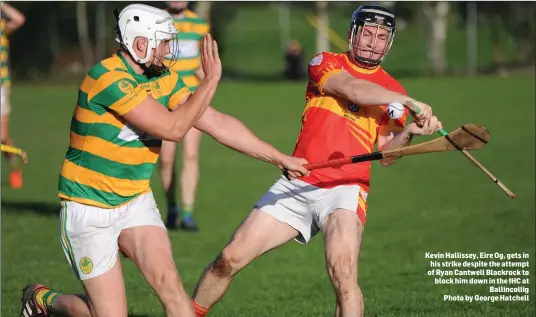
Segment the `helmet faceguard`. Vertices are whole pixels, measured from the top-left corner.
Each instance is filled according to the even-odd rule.
[[[358,63],[368,68],[379,66],[385,59],[390,49],[396,32],[395,21],[395,15],[385,8],[378,6],[361,6],[352,14],[352,20],[349,31],[349,55]]]
[[[177,31],[174,25],[173,20],[169,13],[163,10],[148,6],[139,4],[135,4],[125,7],[119,15],[115,9],[117,22],[116,31],[116,40],[128,53],[133,60],[143,68],[145,72],[157,75],[164,73],[172,66],[168,63],[164,63],[164,59],[171,59],[175,60],[178,56],[178,46],[172,46],[168,44],[177,37]],[[147,40],[147,44],[145,56],[140,58],[134,48],[134,43],[137,38],[143,38]],[[162,42],[170,47],[168,52],[167,48],[161,46]]]

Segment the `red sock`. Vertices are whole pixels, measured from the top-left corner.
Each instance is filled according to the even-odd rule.
[[[209,310],[209,309],[204,308],[195,302],[196,301],[192,299],[192,303],[194,308],[195,314],[196,312],[196,317],[204,317],[208,314]]]

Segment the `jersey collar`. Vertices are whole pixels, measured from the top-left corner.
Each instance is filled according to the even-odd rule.
[[[375,73],[379,70],[382,68],[379,66],[374,67],[376,68],[368,69],[362,68],[358,66],[350,60],[349,56],[349,52],[346,52],[344,55],[346,60],[348,63],[352,68],[354,70],[360,73],[365,74],[371,74]]]

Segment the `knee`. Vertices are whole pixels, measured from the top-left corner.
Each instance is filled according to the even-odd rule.
[[[221,253],[212,264],[210,268],[211,273],[220,278],[231,278],[241,269],[246,265],[247,265],[247,261],[244,256],[241,255],[238,248],[231,244],[223,249]]]
[[[183,165],[190,166],[196,166],[198,163],[198,153],[199,152],[190,150],[191,151],[184,151],[183,154]]]
[[[341,287],[349,285],[357,285],[357,263],[352,258],[350,254],[346,253],[342,253],[331,257],[328,261],[327,265],[328,273],[330,277],[335,284],[341,286]]]
[[[155,279],[154,287],[156,292],[162,300],[177,298],[181,290],[181,283],[178,275],[175,269],[170,268],[158,275]]]

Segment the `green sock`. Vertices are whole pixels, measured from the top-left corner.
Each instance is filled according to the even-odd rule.
[[[36,294],[36,300],[41,306],[45,307],[46,310],[53,309],[53,304],[55,299],[61,294],[49,289],[40,289]]]
[[[193,212],[193,205],[189,205],[185,204],[182,206],[181,215],[183,219],[188,218],[192,218]]]

